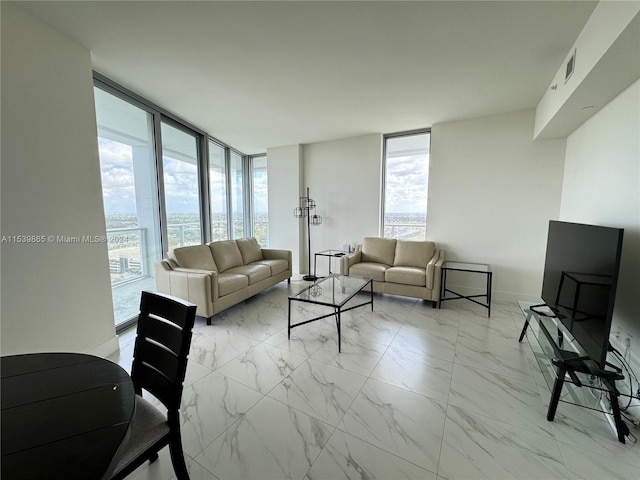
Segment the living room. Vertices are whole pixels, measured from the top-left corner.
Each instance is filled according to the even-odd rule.
[[[530,299],[539,293],[544,260],[547,221],[558,219],[625,227],[625,258],[638,259],[637,152],[634,134],[636,84],[594,118],[569,136],[535,140],[536,109],[528,109],[430,125],[432,134],[429,199],[429,237],[447,251],[448,258],[491,263],[495,270],[495,299]],[[58,130],[71,121],[87,124],[94,115],[92,103],[81,118],[82,101],[51,103],[51,98],[60,98],[61,90],[52,84],[57,79],[75,93],[91,87],[91,64],[86,52],[19,9],[18,14],[42,37],[31,35],[29,44],[21,40],[19,58],[37,88],[21,78],[16,88],[4,79],[5,149],[3,231],[24,233],[50,231],[55,234],[105,234],[100,212],[100,179],[97,165],[86,165],[84,152],[73,162],[69,149],[74,145],[95,152],[94,134],[73,128],[68,136]],[[99,245],[48,245],[35,251],[9,252],[17,247],[4,244],[3,277],[13,281],[4,284],[3,352],[51,348],[100,349],[114,339],[108,284],[109,278]],[[378,235],[380,197],[382,132],[301,145],[268,146],[270,189],[280,195],[270,197],[270,244],[293,250],[298,267],[306,270],[306,258],[300,247],[300,224],[292,220],[291,209],[306,186],[310,186],[326,224],[313,230],[313,249],[336,248],[346,240],[357,243],[365,236]],[[618,293],[618,307],[620,328],[634,339],[640,338],[637,322],[632,318],[638,306],[634,286],[638,269],[631,263],[621,271],[624,279]],[[58,158],[28,168],[26,162],[7,162],[16,143],[10,118],[15,118],[17,132],[32,150],[22,151],[21,158]],[[57,305],[46,323],[41,321],[43,305],[26,301],[35,290],[44,298],[44,305]],[[78,312],[94,311],[90,327],[85,321],[70,321]],[[4,48],[8,50],[15,27],[6,26]],[[60,41],[60,52],[48,52],[40,46],[54,47],[49,35]],[[66,56],[75,59],[77,72],[69,70],[74,63],[55,61]],[[8,99],[22,98],[13,113]],[[59,185],[49,182],[49,178],[64,178]],[[10,66],[11,57],[6,52],[3,63]],[[85,271],[95,272],[90,279],[84,278]],[[27,177],[33,186],[23,189]],[[42,205],[57,205],[56,212]],[[4,74],[20,70],[7,67]],[[41,112],[33,118],[36,104]],[[26,117],[19,124],[16,115]],[[35,103],[27,109],[27,100]],[[632,110],[618,112],[624,106]]]
[[[637,36],[639,2],[601,2],[588,13],[564,52],[558,52],[554,70],[530,73],[545,86],[534,101],[514,109],[504,109],[468,116],[462,104],[458,116],[431,124],[413,123],[405,129],[431,127],[428,237],[447,252],[447,259],[490,263],[494,270],[494,299],[498,301],[535,300],[540,295],[548,220],[555,219],[625,228],[623,260],[613,323],[623,338],[631,338],[630,355],[636,370],[640,372],[640,297],[636,294],[640,276],[639,122],[640,88],[637,54],[619,57],[615,41],[628,29]],[[18,5],[2,2],[2,235],[105,235],[96,135],[91,51]],[[2,354],[56,350],[89,352],[106,356],[118,349],[105,244],[73,244],[19,245],[4,243],[2,249]],[[307,271],[302,228],[291,212],[301,193],[309,185],[325,223],[313,231],[313,251],[340,247],[344,241],[359,242],[364,236],[378,236],[380,223],[382,138],[388,132],[355,127],[348,134],[315,141],[263,145],[269,160],[269,197],[270,246],[293,250],[296,274]],[[583,117],[553,124],[586,97],[564,92],[565,62],[577,50],[573,80],[598,91],[603,83],[616,85],[615,91],[577,107]],[[452,93],[436,92],[446,102],[458,101]],[[289,119],[292,132],[298,119]],[[474,95],[483,96],[484,85]]]

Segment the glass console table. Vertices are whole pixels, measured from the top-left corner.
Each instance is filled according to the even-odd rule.
[[[629,430],[622,420],[618,401],[620,397],[627,397],[631,395],[619,392],[615,382],[624,379],[620,369],[612,365],[608,365],[606,370],[602,369],[588,357],[582,348],[560,321],[552,316],[547,307],[539,307],[534,311],[530,308],[539,305],[533,302],[517,301],[525,320],[519,340],[521,342],[526,334],[541,372],[551,392],[551,397],[546,420],[553,421],[558,404],[562,402],[575,405],[604,413],[620,442],[624,443]]]

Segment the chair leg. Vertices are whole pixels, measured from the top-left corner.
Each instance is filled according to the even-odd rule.
[[[190,480],[185,460],[180,437],[178,434],[177,438],[173,438],[170,442],[169,446],[171,459],[175,474],[178,480]]]

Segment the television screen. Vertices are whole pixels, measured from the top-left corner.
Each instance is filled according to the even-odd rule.
[[[550,221],[549,226],[542,292],[542,300],[548,305],[585,351],[588,356],[604,369],[609,341],[609,337],[622,249],[623,229],[557,221]]]

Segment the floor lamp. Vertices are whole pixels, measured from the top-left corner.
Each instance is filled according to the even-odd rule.
[[[307,195],[299,198],[299,206],[294,209],[294,216],[297,218],[307,218],[307,224],[308,254],[308,275],[303,276],[303,280],[308,281],[315,281],[318,277],[311,273],[311,251],[310,228],[311,224],[315,226],[322,224],[322,217],[316,214],[315,213],[315,201],[310,198],[309,187],[307,187]]]

